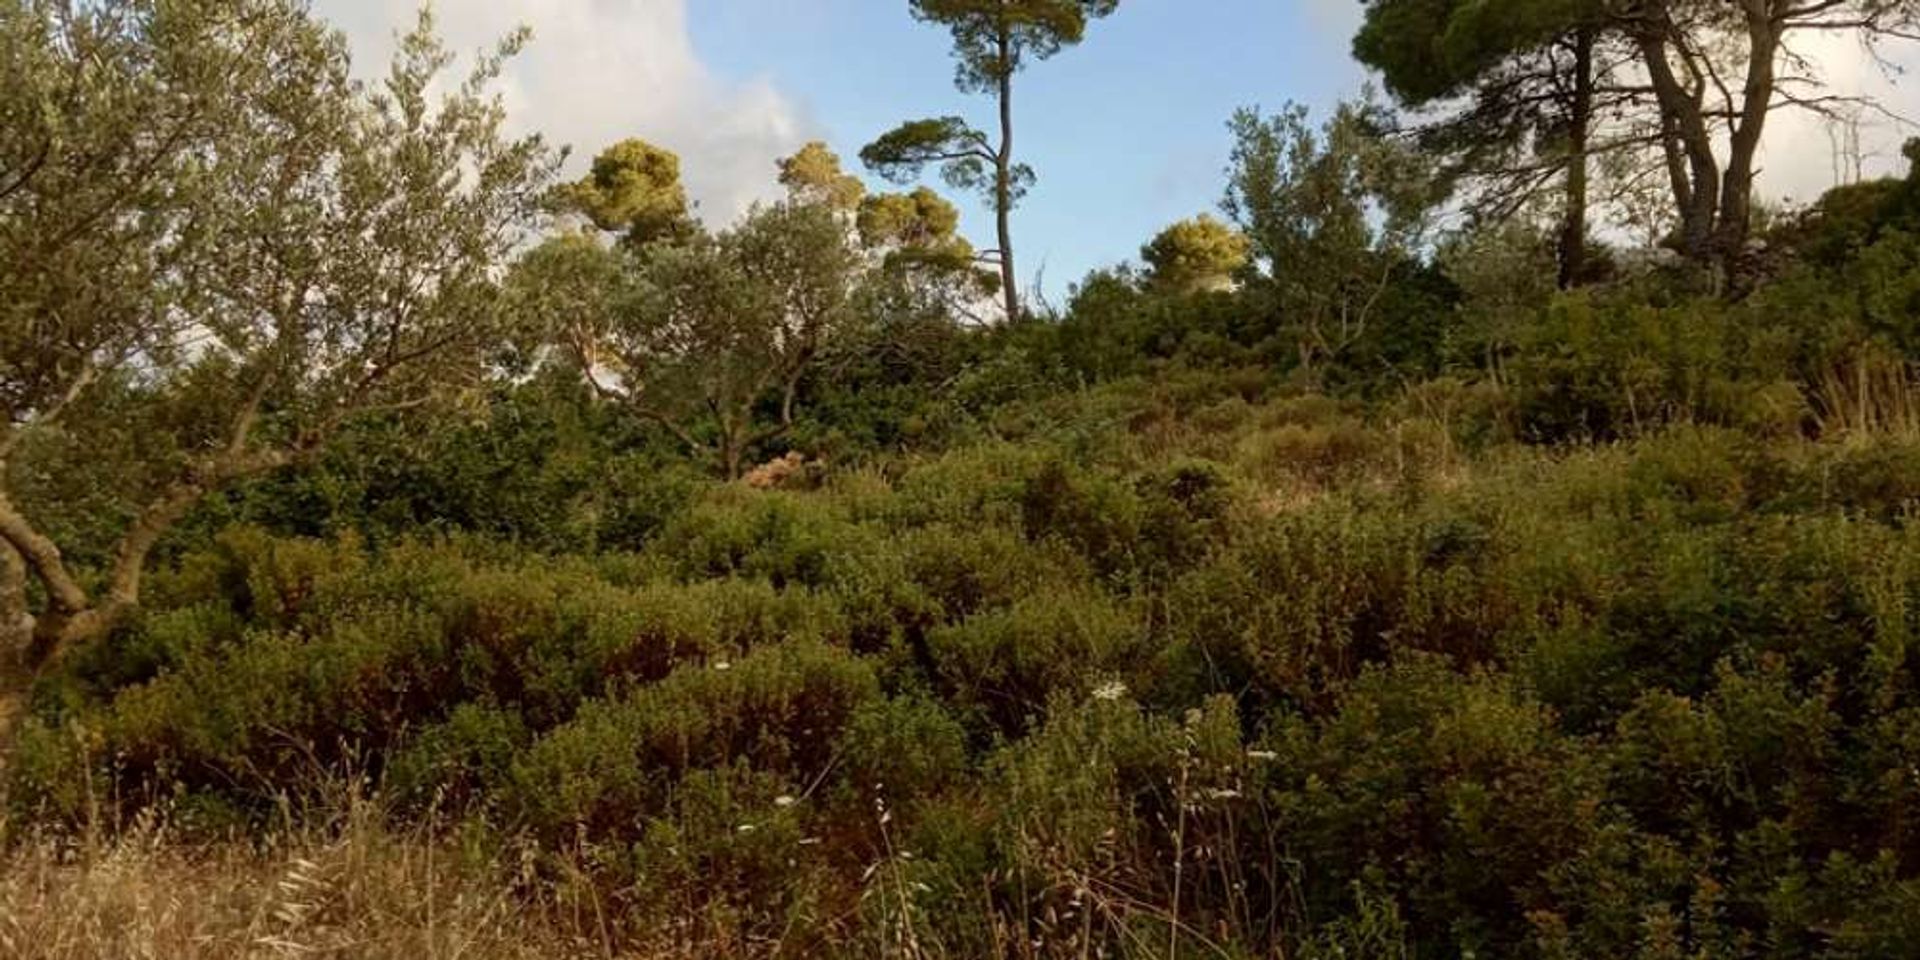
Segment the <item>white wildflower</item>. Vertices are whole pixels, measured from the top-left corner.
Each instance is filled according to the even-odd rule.
[[[776,807],[783,808],[791,807],[797,802],[795,798],[791,796],[783,795],[775,798],[773,802]]]
[[[1092,692],[1093,699],[1103,701],[1117,701],[1125,697],[1128,693],[1128,688],[1123,682],[1115,680],[1102,684]]]

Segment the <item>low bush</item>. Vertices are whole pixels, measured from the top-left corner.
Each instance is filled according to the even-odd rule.
[[[758,773],[781,778],[792,792],[832,772],[836,742],[861,709],[882,696],[872,668],[846,654],[814,643],[797,642],[768,647],[739,659],[684,666],[665,679],[618,699],[587,702],[572,720],[541,736],[513,767],[506,802],[532,826],[549,836],[562,837],[579,828],[601,837],[627,837],[647,815],[665,810],[679,780],[693,771],[718,769],[745,761]]]
[[[1131,445],[1138,425],[1115,424],[1111,458],[1072,461],[1056,446],[1001,444],[864,465],[808,491],[708,490],[640,551],[547,557],[492,538],[290,537],[239,526],[165,564],[146,613],[42,680],[7,763],[10,815],[46,826],[124,823],[157,803],[191,833],[245,832],[324,804],[314,794],[346,772],[385,793],[397,818],[451,817],[495,842],[524,837],[533,874],[595,896],[625,933],[680,923],[681,942],[745,945],[766,937],[827,955],[896,946],[908,927],[926,951],[989,955],[1017,937],[1035,956],[1124,955],[1144,941],[1186,952],[1334,956],[1384,948],[1415,956],[1731,955],[1765,939],[1787,957],[1902,956],[1913,941],[1920,720],[1914,659],[1920,547],[1901,437],[1816,442],[1725,426],[1681,425],[1606,444],[1550,449],[1426,432],[1447,420],[1304,398],[1219,399],[1194,386],[1204,425],[1176,416],[1167,451]],[[1195,455],[1279,435],[1359,437],[1354,451],[1250,461]]]

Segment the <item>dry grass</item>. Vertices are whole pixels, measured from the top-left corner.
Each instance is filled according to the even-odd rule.
[[[1862,350],[1852,361],[1831,366],[1816,377],[1810,393],[1819,434],[1823,436],[1890,436],[1910,438],[1920,435],[1920,372],[1907,360],[1880,351]]]
[[[495,870],[465,867],[445,848],[357,826],[330,839],[302,838],[257,849],[244,844],[191,845],[173,841],[163,830],[146,825],[105,846],[42,838],[14,842],[0,860],[0,956],[25,960],[79,960],[83,958],[175,958],[179,960],[297,957],[496,960],[606,955],[515,897],[512,879]]]
[[[483,862],[424,832],[403,833],[390,830],[369,806],[322,832],[281,833],[269,841],[196,842],[173,834],[156,817],[144,817],[111,841],[40,835],[10,836],[0,821],[0,960],[511,960],[755,960],[832,955],[908,960],[946,960],[957,955],[919,936],[923,907],[913,903],[893,856],[870,871],[883,931],[858,945],[801,937],[786,943],[720,933],[694,944],[672,931],[616,930],[589,882],[572,885],[549,874],[536,876],[530,849],[518,862]],[[1096,909],[1083,918],[1070,915],[1056,944],[1022,935],[1011,917],[980,917],[999,957],[1091,956],[1094,927],[1125,933],[1116,957],[1227,956],[1198,931],[1103,879],[1061,872],[1061,886]],[[1174,937],[1175,953],[1163,953],[1165,935]]]
[[[302,819],[317,826],[283,829],[266,841],[197,842],[175,834],[160,815],[146,814],[110,839],[14,832],[0,820],[0,958],[7,960],[210,960],[288,958],[391,960],[654,960],[684,954],[676,951],[629,952],[617,947],[591,894],[536,877],[533,852],[483,856],[426,831],[396,832],[379,804],[354,790],[341,790],[327,815]]]

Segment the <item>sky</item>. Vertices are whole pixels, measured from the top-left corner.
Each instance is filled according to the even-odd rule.
[[[688,189],[708,222],[725,223],[757,201],[777,196],[774,161],[813,139],[827,141],[856,173],[859,148],[906,119],[953,114],[987,125],[993,103],[955,90],[946,34],[912,19],[903,0],[438,0],[434,7],[442,33],[456,52],[477,51],[521,24],[533,28],[533,43],[509,68],[502,89],[514,126],[572,147],[575,172],[602,146],[639,136],[681,154]],[[1024,285],[1036,283],[1054,300],[1090,270],[1137,256],[1140,245],[1166,223],[1218,208],[1230,144],[1224,125],[1237,107],[1306,103],[1319,114],[1362,89],[1367,74],[1348,54],[1360,0],[1124,0],[1113,17],[1095,24],[1085,44],[1030,68],[1016,81],[1016,152],[1039,173],[1038,185],[1015,215],[1015,240]],[[1824,123],[1784,114],[1772,126],[1762,166],[1762,190],[1774,196],[1808,200],[1835,181],[1833,139]],[[314,0],[314,10],[346,32],[363,74],[382,70],[396,31],[412,24],[416,0]],[[1840,90],[1876,93],[1902,114],[1920,117],[1920,81],[1887,72],[1852,41],[1835,36],[1813,51]],[[1898,170],[1898,143],[1912,132],[1880,120],[1863,128],[1868,175]],[[992,215],[976,202],[966,202],[963,229],[982,246],[992,246]],[[1893,59],[1920,67],[1920,50],[1896,50]]]

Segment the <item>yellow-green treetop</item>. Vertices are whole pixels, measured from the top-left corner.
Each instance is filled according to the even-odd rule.
[[[689,217],[689,204],[681,178],[680,159],[675,153],[635,137],[614,144],[596,156],[586,177],[557,190],[558,206],[586,217],[599,229],[623,234],[631,243],[640,244],[681,233]]]
[[[1158,289],[1187,293],[1223,288],[1231,282],[1232,276],[1249,262],[1251,247],[1247,236],[1212,216],[1204,214],[1169,225],[1141,249],[1141,257],[1150,268],[1149,283]]]
[[[838,155],[831,151],[824,142],[815,141],[807,144],[793,155],[778,161],[779,181],[793,197],[804,202],[822,203],[836,210],[850,212],[859,207],[867,189],[859,178],[845,172]]]
[[[876,248],[939,246],[955,239],[959,221],[959,211],[955,206],[930,188],[920,187],[909,193],[881,193],[868,198],[859,206],[858,227],[864,244]]]

